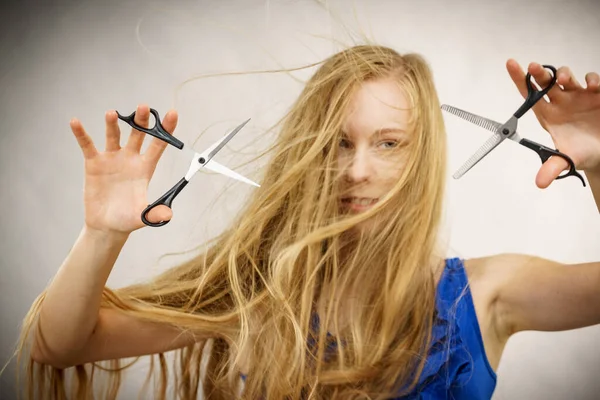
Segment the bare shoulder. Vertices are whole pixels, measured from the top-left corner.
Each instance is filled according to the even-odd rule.
[[[525,265],[537,262],[540,260],[548,261],[532,255],[513,253],[502,253],[483,257],[473,258],[465,260],[464,264],[471,286],[477,286],[481,294],[485,296],[489,302],[495,302],[498,298],[504,285],[509,281],[515,272]]]
[[[489,278],[492,276],[497,279],[501,274],[505,273],[507,268],[528,262],[537,258],[537,257],[531,255],[514,253],[502,253],[481,257],[473,258],[465,260],[465,267],[470,275],[472,274],[473,278]]]
[[[474,301],[479,308],[478,312],[481,311],[482,316],[488,318],[499,336],[511,336],[508,327],[503,326],[503,321],[502,310],[499,302],[504,290],[513,278],[516,272],[525,265],[540,259],[537,257],[525,254],[507,253],[501,253],[488,256],[473,258],[465,260],[464,264]]]
[[[472,258],[464,261],[465,270],[468,278],[469,286],[478,317],[482,330],[487,330],[499,338],[503,336],[503,331],[497,313],[497,303],[501,289],[502,283],[505,278],[501,276],[505,269],[500,267],[501,264],[511,262],[503,255],[495,255],[486,257]]]
[[[498,270],[499,256],[489,256],[487,257],[472,258],[464,260],[464,267],[467,274],[470,287],[474,298],[476,297],[487,306],[491,306],[497,298],[499,289],[498,278]]]
[[[511,333],[507,327],[498,301],[504,284],[510,274],[510,267],[524,262],[528,256],[513,254],[500,254],[464,260],[464,265],[467,276],[477,318],[487,358],[493,369],[497,370],[504,350]]]

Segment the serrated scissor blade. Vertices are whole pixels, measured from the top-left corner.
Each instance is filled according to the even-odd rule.
[[[480,161],[496,147],[503,141],[506,137],[498,133],[496,133],[485,142],[478,150],[478,151],[471,156],[453,175],[453,178],[456,179],[460,178]]]
[[[441,106],[441,109],[446,111],[470,122],[474,124],[496,133],[502,125],[500,123],[457,108],[449,105],[445,104]]]

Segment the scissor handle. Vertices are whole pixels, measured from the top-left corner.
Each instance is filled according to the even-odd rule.
[[[557,150],[559,149],[554,150],[543,145],[524,138],[519,142],[526,147],[536,152],[541,158],[542,164],[546,162],[551,156],[558,156],[566,160],[569,165],[569,171],[564,171],[555,179],[561,179],[565,178],[569,176],[574,176],[578,177],[581,181],[585,188],[586,184],[582,176],[576,171],[574,163],[570,157],[565,154]]]
[[[136,114],[136,110],[128,116],[123,116],[117,111],[118,118],[122,120],[127,123],[135,129],[140,131],[151,135],[170,144],[179,149],[183,149],[184,145],[185,144],[167,132],[161,124],[160,119],[158,112],[154,109],[150,108],[150,112],[152,113],[155,118],[155,125],[151,128],[146,128],[142,127],[135,123],[134,118]]]
[[[527,73],[526,77],[526,81],[528,92],[528,96],[523,104],[514,114],[515,118],[520,118],[522,116],[538,102],[542,98],[547,94],[549,90],[553,87],[557,80],[557,71],[555,67],[551,65],[543,65],[544,68],[552,71],[552,77],[547,87],[541,90],[537,90],[533,85],[531,81],[531,74]]]
[[[170,220],[153,223],[147,220],[146,216],[152,209],[160,205],[164,205],[170,208],[173,200],[183,188],[187,185],[188,181],[184,178],[183,178],[176,184],[167,192],[157,200],[144,209],[141,215],[142,220],[146,225],[154,227],[158,227],[166,225]]]

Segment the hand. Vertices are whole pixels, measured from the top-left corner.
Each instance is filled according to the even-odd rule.
[[[547,95],[551,102],[541,99],[532,109],[543,128],[550,133],[556,149],[569,156],[574,162],[576,169],[591,172],[596,172],[600,170],[600,76],[596,73],[591,72],[585,76],[586,84],[585,88],[580,85],[569,68],[563,66],[557,70],[557,82]],[[567,161],[559,157],[552,157],[543,164],[538,172],[536,179],[536,185],[541,188],[547,188],[563,170],[568,169]],[[515,60],[511,59],[505,64],[509,74],[522,96],[527,98],[526,76],[524,72]],[[537,63],[529,63],[528,71],[536,82],[542,87],[546,87],[551,78],[551,73],[541,65]]]
[[[73,119],[69,124],[83,152],[85,163],[85,179],[84,198],[86,227],[99,231],[123,234],[127,234],[144,226],[141,216],[142,211],[147,207],[147,188],[157,164],[167,145],[163,140],[153,138],[145,154],[140,153],[143,142],[147,135],[135,129],[132,129],[125,147],[121,148],[120,143],[121,135],[116,112],[112,110],[105,114],[106,128],[106,148],[104,152],[98,151],[79,120]],[[153,223],[171,219],[172,210],[164,205],[155,208],[148,214],[147,219]],[[147,128],[150,114],[148,105],[139,105],[136,112],[135,123]],[[169,111],[164,117],[162,123],[165,129],[172,134],[176,126],[178,117],[176,111]]]

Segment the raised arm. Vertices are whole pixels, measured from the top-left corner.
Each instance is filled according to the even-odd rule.
[[[600,324],[600,261],[568,265],[539,257],[517,254],[503,254],[473,261],[485,272],[494,289],[494,319],[497,323],[497,330],[505,336],[524,330],[555,331],[574,329]],[[541,101],[534,107],[534,111],[542,126],[549,132],[556,147],[571,157],[577,168],[585,173],[597,207],[600,212],[600,77],[596,72],[585,75],[586,87],[580,86],[568,67],[561,67],[557,73],[557,84],[548,94],[550,102]],[[540,188],[547,188],[568,165],[562,158],[550,158],[539,170],[536,181]],[[525,74],[516,62],[509,60],[506,68],[524,97],[527,93],[524,83]],[[546,85],[550,77],[541,65],[532,63],[528,69],[536,81],[542,86]]]
[[[146,134],[132,130],[125,148],[120,146],[120,132],[115,111],[106,113],[106,150],[100,153],[78,120],[71,121],[71,128],[83,152],[85,163],[85,188],[84,192],[85,224],[73,247],[46,291],[33,331],[32,356],[34,360],[61,368],[90,361],[148,354],[170,350],[193,342],[193,338],[181,336],[174,328],[136,320],[118,311],[100,308],[102,294],[109,275],[130,233],[144,226],[139,215],[147,205],[146,190],[158,161],[166,146],[164,142],[154,138],[145,154],[139,153]],[[162,206],[149,213],[148,220],[157,221],[171,219],[171,210]],[[143,126],[147,125],[150,111],[146,105],[137,108],[136,122]],[[177,120],[177,113],[169,112],[162,123],[169,132],[174,132]]]

